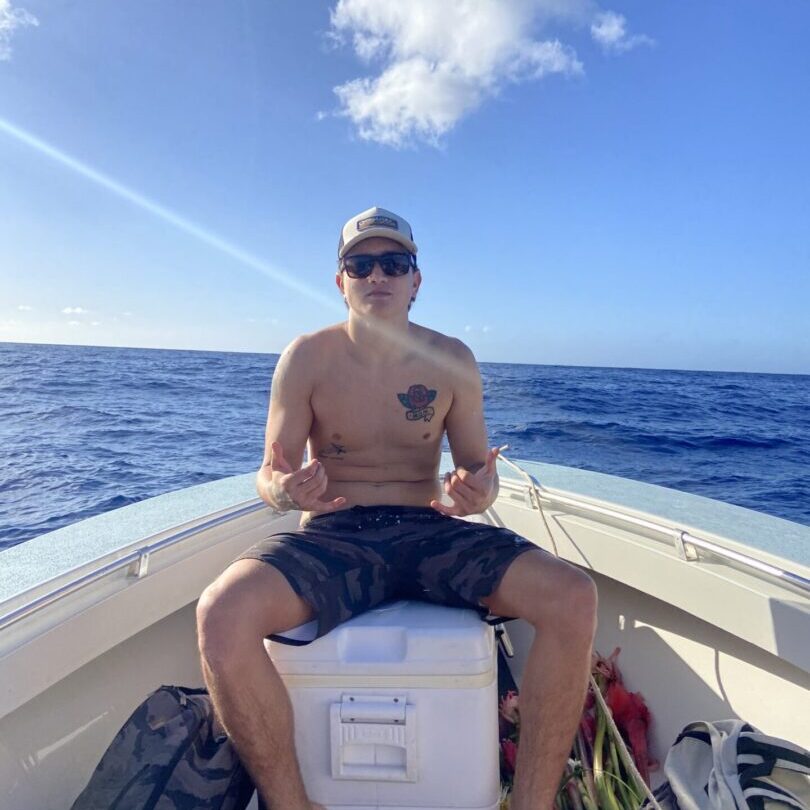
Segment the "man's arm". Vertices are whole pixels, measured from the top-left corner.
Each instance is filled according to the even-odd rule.
[[[459,341],[453,341],[453,400],[444,423],[456,471],[445,476],[444,489],[453,501],[453,506],[448,507],[435,500],[430,504],[442,513],[454,516],[463,516],[483,512],[494,502],[498,492],[498,478],[496,468],[497,449],[488,449],[486,430],[483,413],[483,396],[481,378],[475,358],[467,346]]]
[[[265,503],[280,511],[295,509],[330,511],[343,505],[346,499],[338,498],[328,502],[319,501],[327,486],[326,473],[317,458],[301,468],[304,452],[313,421],[311,398],[314,376],[317,369],[317,360],[311,338],[302,337],[297,339],[282,353],[273,376],[266,432],[264,457],[256,478],[257,492]]]

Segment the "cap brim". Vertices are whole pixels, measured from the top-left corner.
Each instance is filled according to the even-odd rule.
[[[338,258],[343,258],[345,254],[360,242],[373,237],[379,237],[388,239],[399,243],[411,253],[415,255],[417,252],[417,247],[415,243],[404,235],[387,227],[379,227],[377,228],[370,228],[359,233],[350,240],[344,244],[339,252]]]

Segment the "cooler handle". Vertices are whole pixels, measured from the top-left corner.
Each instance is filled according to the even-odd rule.
[[[414,706],[405,704],[405,722],[368,722],[344,721],[341,716],[344,703],[333,703],[330,708],[330,734],[332,775],[333,779],[376,781],[392,781],[417,782],[416,711]]]

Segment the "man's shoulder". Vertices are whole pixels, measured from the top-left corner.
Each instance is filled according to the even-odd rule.
[[[335,353],[331,349],[338,341],[338,327],[328,327],[319,331],[298,336],[283,350],[277,363],[274,374],[275,384],[280,384],[286,387],[293,386],[301,390],[310,390],[323,375],[329,364],[329,357]]]
[[[289,362],[310,361],[315,358],[322,357],[325,350],[334,346],[345,337],[345,329],[343,324],[336,324],[311,333],[303,334],[295,338],[282,352],[282,356]]]
[[[476,362],[472,351],[463,341],[455,337],[412,323],[411,328],[415,330],[415,335],[421,343],[432,351],[458,362],[467,364]]]

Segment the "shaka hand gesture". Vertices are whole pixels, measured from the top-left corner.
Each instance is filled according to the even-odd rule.
[[[445,474],[443,485],[445,492],[453,502],[451,506],[446,506],[438,500],[431,500],[430,506],[444,515],[458,517],[481,513],[491,504],[493,487],[496,479],[496,461],[500,448],[493,448],[488,451],[485,463],[475,473],[459,466],[454,472]]]
[[[345,505],[347,501],[345,497],[337,497],[330,501],[319,500],[327,489],[328,481],[324,467],[317,458],[295,472],[284,457],[283,448],[279,442],[272,442],[271,447],[271,469],[272,473],[271,494],[280,512],[294,509],[324,513],[334,511]]]

